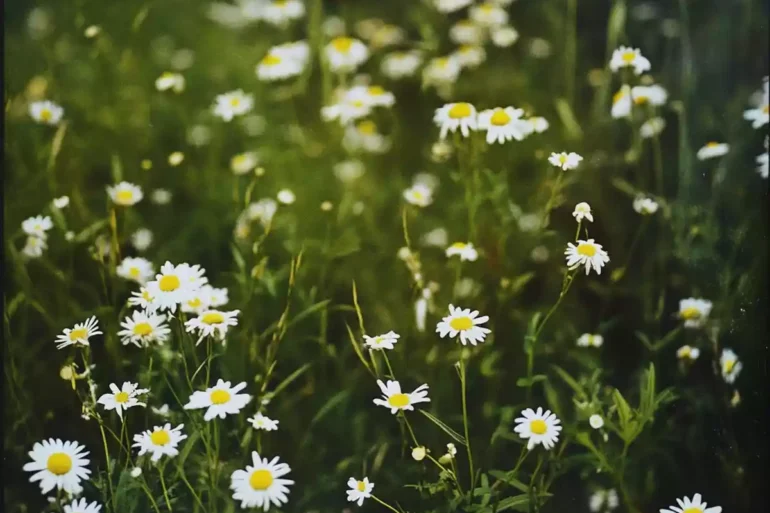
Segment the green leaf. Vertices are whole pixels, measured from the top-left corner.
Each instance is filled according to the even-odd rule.
[[[360,344],[356,339],[351,329],[346,322],[346,326],[350,341],[356,354],[361,362],[363,363],[367,370],[371,373],[372,371],[369,364],[366,360],[363,354],[361,349]]]
[[[512,294],[516,294],[528,283],[534,278],[535,274],[534,272],[528,272],[514,278],[510,284],[510,289]]]
[[[530,499],[528,494],[523,494],[516,496],[507,498],[500,501],[496,510],[497,512],[508,510],[525,511],[525,512],[529,510]]]
[[[515,474],[513,471],[505,472],[497,470],[490,470],[489,474],[499,480],[519,490],[527,493],[529,489],[528,485],[519,480],[515,478]]]
[[[631,408],[618,389],[614,389],[612,394],[613,400],[618,412],[620,425],[621,430],[625,433],[627,431],[632,414]]]
[[[330,398],[319,410],[313,418],[310,423],[311,426],[316,424],[332,410],[341,403],[347,399],[350,394],[349,390],[342,390]]]
[[[582,130],[567,100],[563,98],[558,98],[555,102],[555,106],[558,114],[562,122],[562,125],[566,131],[566,138],[573,140],[580,139],[583,135]]]
[[[518,379],[515,385],[519,387],[525,388],[529,387],[538,382],[547,380],[547,376],[542,374],[538,374],[533,376],[530,378],[523,377]]]
[[[293,373],[283,380],[280,384],[276,386],[272,393],[273,396],[275,396],[288,386],[311,367],[312,363],[307,363],[301,367],[293,372]]]
[[[552,364],[552,367],[557,373],[561,378],[566,383],[574,390],[579,397],[584,398],[586,397],[586,395],[580,384],[573,378],[564,370],[560,367]]]
[[[358,251],[360,248],[360,239],[354,230],[348,230],[343,232],[341,236],[334,241],[328,251],[328,258],[332,259],[342,257]]]
[[[108,224],[108,219],[102,219],[93,223],[77,234],[74,239],[75,242],[83,242],[93,237],[104,227]]]
[[[419,410],[421,414],[425,416],[456,441],[462,445],[466,445],[466,441],[463,436],[462,436],[432,414],[424,410]]]

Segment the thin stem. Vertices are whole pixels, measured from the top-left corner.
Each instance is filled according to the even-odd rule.
[[[383,501],[374,495],[370,496],[377,502],[386,507],[392,511],[396,513],[401,513],[393,507],[387,503]]]
[[[141,485],[142,488],[145,493],[150,501],[156,513],[160,513],[160,509],[152,495],[152,494],[147,485],[144,478],[142,478]]]
[[[202,502],[198,495],[196,494],[195,490],[186,477],[184,473],[183,469],[180,465],[178,468],[178,474],[186,485],[190,491],[199,506],[205,511],[205,507]]]
[[[383,356],[390,374],[391,378],[395,380],[395,375],[393,371],[390,363],[386,353],[387,350],[383,349],[382,348],[381,352]]]
[[[546,204],[541,222],[541,226],[540,229],[543,230],[546,228],[549,222],[549,214],[556,196],[560,187],[564,172],[559,168],[556,181],[551,191],[551,194]]]
[[[417,440],[414,432],[403,410],[400,410],[399,414],[400,413],[406,425],[414,443],[416,447],[419,447],[419,444]]]
[[[465,360],[461,355],[460,364],[460,374],[461,386],[462,404],[463,420],[464,434],[466,442],[466,446],[469,463],[470,479],[470,489],[473,490],[475,482],[475,477],[470,439],[469,433],[466,394],[466,383]]]
[[[576,65],[576,50],[577,42],[576,38],[577,30],[577,0],[567,0],[567,17],[565,57],[565,96],[570,106],[574,108],[575,73]]]
[[[164,478],[164,466],[159,469],[160,480],[163,491],[164,496],[168,510],[169,510],[170,513],[172,510],[168,493]]]
[[[115,512],[115,497],[112,480],[112,469],[108,446],[103,424],[102,418],[97,416],[101,436],[106,459],[107,473],[107,478],[111,501],[113,506],[112,508]],[[93,406],[95,409],[97,403],[94,390],[95,390],[93,381],[89,373],[87,378],[87,382]],[[90,355],[89,349],[87,346],[81,354],[85,369],[89,369]]]

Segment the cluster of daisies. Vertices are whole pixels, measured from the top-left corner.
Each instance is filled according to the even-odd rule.
[[[535,132],[541,133],[549,127],[548,123],[543,117],[524,117],[524,110],[511,107],[498,107],[478,112],[475,106],[467,102],[447,103],[435,111],[434,122],[440,129],[440,138],[444,139],[449,132],[455,133],[459,132],[463,137],[469,137],[472,131],[486,131],[486,140],[489,144],[506,142],[514,139],[520,141]]]

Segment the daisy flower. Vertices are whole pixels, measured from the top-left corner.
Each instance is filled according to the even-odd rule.
[[[170,72],[164,72],[155,80],[155,86],[158,91],[164,91],[171,90],[176,93],[180,93],[184,91],[186,82],[184,76],[178,73]]]
[[[651,66],[649,60],[642,56],[641,51],[638,49],[622,46],[614,51],[609,64],[611,71],[616,72],[622,68],[632,67],[636,75],[640,75],[644,72],[650,70]]]
[[[197,317],[189,320],[185,323],[186,331],[191,332],[197,331],[199,335],[199,339],[197,343],[199,344],[204,337],[210,336],[223,341],[229,327],[238,325],[237,317],[239,310],[230,311],[208,310],[200,313]]]
[[[723,156],[729,152],[729,145],[726,143],[719,143],[711,141],[698,150],[696,156],[701,161],[718,157]]]
[[[386,152],[390,147],[390,140],[386,137],[378,133],[376,124],[370,120],[365,120],[358,123],[347,126],[342,142],[343,145],[348,151],[353,152],[361,150],[371,153],[377,154]]]
[[[193,266],[183,263],[176,266],[167,261],[160,269],[160,273],[156,275],[155,280],[148,282],[146,288],[149,294],[153,299],[147,309],[152,310],[169,310],[175,313],[177,305],[189,300],[200,287],[207,283],[207,279],[203,275],[205,271],[198,266]]]
[[[762,98],[757,107],[753,109],[746,110],[743,115],[744,119],[752,122],[752,127],[756,129],[760,128],[770,122],[770,87],[767,76],[763,80]]]
[[[237,175],[242,175],[250,172],[259,164],[259,160],[256,152],[245,152],[233,156],[230,161],[230,166],[233,173]]]
[[[482,46],[470,45],[463,45],[457,50],[453,54],[462,67],[471,68],[478,67],[486,58],[486,52]]]
[[[644,138],[651,138],[661,133],[665,127],[666,123],[664,119],[660,117],[655,117],[646,121],[641,125],[640,130],[640,135]]]
[[[344,93],[345,100],[349,102],[354,102],[359,100],[371,107],[383,106],[384,107],[390,107],[394,105],[395,101],[395,97],[392,92],[386,91],[383,87],[376,85],[370,85],[368,86],[355,86],[351,88]]]
[[[568,248],[564,251],[567,258],[567,265],[571,271],[584,264],[587,276],[593,267],[597,274],[601,274],[602,267],[610,260],[607,252],[603,250],[601,245],[595,243],[593,238],[586,241],[582,240],[577,240],[577,247],[572,243],[568,243]]]
[[[399,44],[405,41],[406,37],[405,31],[401,28],[397,26],[389,24],[384,24],[377,28],[371,36],[369,43],[373,49],[380,49]]]
[[[433,0],[433,3],[437,10],[444,13],[449,13],[457,11],[472,4],[474,0]]]
[[[520,117],[523,115],[523,110],[510,107],[504,108],[497,108],[480,112],[478,116],[478,126],[479,130],[487,130],[486,140],[488,144],[492,144],[496,142],[503,143],[512,139],[520,141],[532,132],[532,125]]]
[[[154,269],[152,263],[147,259],[140,257],[127,257],[122,260],[120,264],[116,269],[116,274],[120,277],[143,285],[154,276]]]
[[[416,183],[402,193],[404,198],[408,203],[421,207],[425,207],[431,204],[433,200],[432,193],[433,195],[433,190],[425,185],[420,183]]]
[[[185,155],[181,152],[177,151],[170,154],[169,153],[168,159],[167,159],[170,166],[175,167],[182,163],[184,160]]]
[[[588,221],[593,222],[593,217],[591,212],[591,208],[589,204],[585,202],[581,202],[576,205],[574,210],[572,214],[576,221],[580,223],[583,219],[587,219]]]
[[[326,58],[332,71],[348,72],[353,70],[368,59],[369,52],[365,44],[357,39],[341,36],[333,39],[328,43],[324,50]]]
[[[278,202],[285,205],[289,205],[293,204],[296,200],[296,195],[289,189],[281,189],[276,195]]]
[[[365,117],[371,113],[372,106],[366,101],[360,98],[350,99],[344,97],[336,103],[326,106],[321,109],[322,118],[327,121],[339,120],[340,124],[346,125],[352,121]]]
[[[305,14],[305,5],[299,0],[274,0],[264,3],[259,12],[259,18],[273,25],[280,26],[284,26],[293,20],[301,19]]]
[[[711,311],[713,306],[712,302],[704,299],[694,298],[680,299],[678,317],[683,320],[685,328],[699,328],[704,325]]]
[[[519,38],[519,33],[511,26],[492,27],[490,34],[491,39],[494,45],[501,48],[507,48],[514,44]]]
[[[534,116],[529,118],[525,120],[530,123],[534,132],[541,133],[545,132],[549,128],[549,124],[547,120],[542,117]]]
[[[572,152],[568,153],[563,152],[559,153],[551,153],[551,154],[548,160],[554,166],[566,171],[577,168],[583,159],[583,157],[576,153]]]
[[[128,305],[141,308],[142,309],[149,309],[153,301],[153,299],[149,292],[146,288],[142,287],[139,292],[131,292],[131,296],[128,300]]]
[[[485,35],[485,33],[482,27],[470,20],[465,19],[459,21],[452,26],[449,31],[450,40],[458,44],[465,45],[479,45],[483,43]]]
[[[381,350],[385,349],[392,350],[400,337],[397,333],[390,331],[387,333],[371,337],[364,334],[364,345],[371,349]]]
[[[604,422],[603,418],[599,415],[598,414],[594,414],[589,417],[589,425],[594,429],[600,429],[604,426]]]
[[[769,154],[766,150],[766,152],[756,157],[757,171],[761,177],[767,179],[770,173],[769,158]]]
[[[160,188],[154,190],[151,194],[151,200],[154,204],[159,205],[165,205],[170,203],[172,198],[172,194],[169,190]]]
[[[442,86],[454,83],[457,79],[462,69],[461,65],[455,56],[449,55],[450,56],[439,57],[431,59],[423,71],[423,81],[425,85]]]
[[[70,494],[76,494],[82,491],[80,484],[81,480],[87,480],[91,472],[86,466],[90,462],[85,457],[89,454],[82,445],[76,442],[64,441],[57,439],[49,439],[34,444],[33,449],[28,453],[32,461],[23,465],[23,470],[30,472],[35,472],[30,479],[30,482],[40,481],[41,494],[46,494],[53,489],[62,490]]]
[[[100,513],[102,506],[97,502],[93,502],[89,504],[85,499],[78,499],[80,500],[75,500],[71,503],[63,506],[63,513]]]
[[[170,409],[168,405],[169,404],[163,404],[160,408],[152,407],[150,408],[153,413],[161,417],[169,417],[170,415]]]
[[[147,347],[150,343],[155,342],[161,345],[167,340],[171,332],[170,328],[165,324],[166,316],[162,314],[157,314],[141,311],[134,311],[131,317],[126,317],[121,324],[122,330],[117,333],[121,340],[123,345],[133,344],[139,347]]]
[[[653,214],[657,211],[659,207],[658,203],[651,198],[643,196],[637,196],[633,202],[633,207],[636,212],[643,215],[649,215]]]
[[[455,256],[459,256],[461,261],[476,261],[478,257],[478,253],[472,243],[455,242],[446,249],[445,253],[448,258]]]
[[[260,61],[256,68],[256,73],[258,78],[263,81],[276,81],[300,75],[304,69],[307,59],[307,54],[303,55],[291,47],[287,50],[285,46],[272,47],[265,56]]]
[[[257,412],[255,416],[247,419],[251,424],[254,429],[269,431],[273,431],[278,429],[279,421],[273,420],[265,416],[261,412]]]
[[[634,104],[641,106],[645,105],[660,106],[665,104],[668,98],[668,94],[665,88],[656,84],[646,86],[642,85],[633,87],[631,90],[631,94]]]
[[[624,118],[630,116],[632,109],[631,88],[627,85],[623,85],[613,96],[612,100],[611,115],[614,119]]]
[[[577,346],[582,347],[593,347],[600,348],[603,344],[603,336],[598,334],[593,334],[583,333],[577,340]]]
[[[99,329],[98,322],[94,315],[84,322],[75,324],[73,329],[65,328],[62,334],[57,336],[55,343],[57,344],[57,349],[61,349],[67,346],[76,345],[88,346],[90,337],[103,334]]]
[[[356,502],[358,506],[362,506],[365,499],[369,498],[373,495],[371,493],[375,484],[370,482],[366,476],[362,480],[358,480],[352,477],[348,480],[347,484],[349,488],[347,491],[347,500],[350,502]]]
[[[151,462],[158,462],[162,456],[175,457],[179,452],[177,447],[181,441],[188,437],[181,431],[185,424],[181,424],[174,428],[168,422],[163,426],[156,426],[151,430],[147,430],[139,434],[134,435],[132,447],[139,447],[138,455],[141,456],[147,453],[151,454]]]
[[[256,202],[250,204],[246,210],[247,216],[250,221],[259,221],[264,227],[271,223],[273,217],[277,210],[278,206],[277,202],[271,198],[263,198]]]
[[[141,228],[134,232],[131,236],[131,242],[134,247],[140,252],[144,251],[149,248],[152,243],[153,239],[153,232],[146,228]]]
[[[241,508],[261,508],[267,512],[272,504],[279,507],[288,502],[288,485],[293,485],[295,481],[281,478],[291,471],[290,467],[285,463],[281,463],[278,456],[269,461],[265,458],[261,458],[257,451],[252,451],[252,465],[248,465],[242,470],[237,470],[232,473],[230,487],[233,491],[233,499],[241,502]]]
[[[36,122],[51,125],[56,125],[60,122],[63,115],[63,108],[53,102],[45,100],[31,103],[29,106],[29,114]]]
[[[184,405],[184,409],[196,409],[207,408],[204,418],[205,421],[209,421],[214,418],[217,417],[224,419],[226,415],[239,413],[242,408],[249,403],[252,398],[249,394],[239,394],[238,392],[246,387],[246,383],[242,382],[231,388],[231,382],[219,379],[214,387],[207,388],[207,391],[196,391],[191,395],[188,403]]]
[[[589,500],[589,508],[592,513],[598,513],[602,511],[612,511],[618,508],[620,504],[618,493],[615,489],[610,489],[608,490],[596,490],[591,496]]]
[[[478,130],[477,122],[476,109],[472,104],[465,102],[447,104],[435,111],[434,120],[435,124],[440,127],[440,138],[444,139],[448,131],[456,132],[458,128],[464,137],[468,137],[471,130]]]
[[[58,198],[53,199],[52,202],[53,207],[60,210],[65,208],[69,205],[70,201],[70,197],[65,195]]]
[[[469,15],[471,20],[480,25],[488,27],[504,25],[508,22],[508,15],[505,10],[494,2],[487,1],[472,7],[469,11]]]
[[[724,348],[720,356],[720,366],[723,379],[729,384],[733,384],[742,369],[742,364],[739,360],[735,352],[728,348]]]
[[[131,183],[123,181],[114,186],[107,186],[107,192],[114,204],[121,206],[132,206],[134,205],[143,199],[143,193],[140,187]]]
[[[491,331],[490,329],[480,326],[489,320],[489,316],[484,316],[478,317],[479,312],[468,309],[457,308],[450,304],[449,307],[449,315],[444,317],[436,326],[436,331],[443,339],[448,335],[452,339],[459,335],[460,341],[465,346],[468,342],[475,346],[478,342],[483,342],[485,338]]]
[[[430,402],[430,398],[428,398],[428,385],[424,384],[420,386],[411,393],[402,393],[400,385],[398,381],[388,380],[386,384],[378,379],[377,383],[382,392],[384,399],[376,398],[373,400],[374,404],[390,408],[392,414],[396,413],[400,410],[407,410],[414,411],[413,405],[422,402]]]
[[[53,224],[51,218],[48,216],[34,216],[36,217],[31,217],[23,221],[21,225],[23,231],[28,235],[43,239],[47,236],[46,232],[52,228]]]
[[[687,497],[676,500],[680,507],[672,506],[667,509],[660,509],[660,513],[722,513],[722,508],[718,506],[714,507],[707,507],[707,503],[703,502],[701,494],[697,493],[693,496],[692,500]]]
[[[243,115],[252,110],[254,102],[253,96],[245,94],[241,89],[220,95],[215,98],[215,104],[213,108],[213,114],[227,122],[231,121],[234,117]]]
[[[698,348],[692,347],[688,345],[684,345],[679,348],[676,353],[677,357],[681,360],[688,361],[692,361],[696,360],[699,356],[700,352]]]
[[[112,393],[106,393],[100,396],[97,402],[103,405],[106,410],[115,410],[121,420],[122,420],[123,411],[135,406],[146,407],[146,404],[138,401],[138,396],[149,393],[149,389],[140,389],[137,384],[129,382],[124,382],[121,389],[114,384],[110,384],[109,387]]]
[[[381,63],[381,72],[387,77],[394,80],[403,78],[413,76],[422,63],[422,59],[421,54],[417,51],[400,51],[390,53],[384,56]]]
[[[560,421],[556,415],[546,409],[545,414],[540,406],[535,413],[530,407],[524,410],[521,417],[514,420],[517,425],[514,429],[522,439],[528,439],[527,450],[533,449],[535,445],[542,444],[545,449],[549,450],[553,448],[558,441],[559,433],[561,430]]]

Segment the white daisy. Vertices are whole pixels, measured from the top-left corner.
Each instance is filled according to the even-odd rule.
[[[336,103],[326,106],[321,109],[322,118],[327,121],[339,120],[340,124],[344,126],[353,121],[368,116],[371,112],[372,107],[370,103],[360,98],[351,100],[343,97]]]
[[[694,361],[699,357],[700,351],[698,348],[689,346],[690,345],[684,345],[678,349],[676,354],[679,359],[689,361]]]
[[[135,406],[146,407],[146,404],[138,400],[138,395],[143,395],[148,393],[150,389],[140,389],[137,384],[129,382],[124,382],[121,389],[114,384],[110,384],[109,387],[112,393],[106,393],[99,397],[97,402],[103,405],[106,410],[115,410],[122,421],[123,411]]]
[[[577,168],[583,159],[583,157],[576,153],[572,152],[568,153],[563,152],[559,153],[551,153],[551,154],[548,160],[553,166],[561,168],[563,170],[569,170]]]
[[[154,276],[154,268],[152,263],[147,259],[140,257],[125,257],[116,269],[116,274],[120,277],[143,285]]]
[[[170,153],[167,160],[170,166],[175,167],[179,165],[183,162],[185,157],[183,152],[177,151]]]
[[[289,189],[281,189],[276,195],[278,202],[285,205],[290,205],[294,203],[296,199],[296,195]]]
[[[230,166],[233,173],[237,175],[243,175],[253,170],[258,164],[259,160],[256,152],[245,152],[233,156],[230,161]]]
[[[278,430],[279,421],[270,419],[266,416],[264,416],[261,412],[257,412],[255,416],[247,419],[251,424],[254,429],[270,431]]]
[[[612,511],[618,508],[620,504],[618,493],[615,489],[610,489],[608,490],[596,490],[591,496],[589,500],[589,508],[592,513],[598,513],[602,511]]]
[[[150,343],[154,342],[162,345],[169,337],[171,330],[165,322],[167,317],[163,314],[155,314],[143,311],[134,311],[131,317],[126,317],[121,324],[122,330],[118,332],[118,336],[120,337],[123,345],[133,344],[139,347],[148,347]]]
[[[589,204],[585,202],[581,202],[576,205],[574,210],[572,214],[577,222],[582,222],[583,219],[587,219],[588,221],[593,222],[593,217],[591,212],[591,208]]]
[[[261,508],[267,512],[272,504],[279,507],[288,502],[287,495],[289,491],[288,485],[293,485],[295,481],[281,478],[291,471],[290,467],[285,463],[281,463],[278,456],[269,461],[265,458],[261,458],[257,452],[252,451],[252,465],[247,465],[244,470],[235,470],[231,476],[231,487],[234,501],[241,501],[241,508]]]
[[[490,27],[504,25],[508,22],[508,13],[502,7],[491,1],[487,1],[471,7],[469,11],[469,15],[471,20],[478,24],[486,27]]]
[[[701,161],[718,157],[723,156],[729,152],[729,145],[726,143],[719,143],[711,141],[698,150],[696,156]]]
[[[207,310],[202,312],[196,317],[186,322],[185,325],[187,333],[196,331],[199,335],[198,344],[206,337],[211,336],[223,342],[229,328],[238,324],[237,317],[239,310],[229,311],[211,310]]]
[[[44,239],[47,237],[46,232],[52,228],[53,224],[51,218],[48,216],[34,216],[36,217],[31,217],[23,221],[21,225],[23,231],[28,235]]]
[[[529,408],[525,409],[522,413],[522,417],[515,419],[515,423],[518,424],[514,429],[522,439],[528,439],[527,450],[533,449],[535,445],[542,444],[545,449],[549,450],[553,448],[558,441],[559,433],[561,430],[560,421],[556,415],[547,410],[544,413],[542,408],[539,407],[536,412]]]
[[[436,109],[434,117],[434,123],[440,127],[440,138],[444,139],[448,131],[456,132],[458,128],[464,137],[468,137],[471,130],[478,130],[476,110],[472,104],[464,102],[458,103],[449,103],[438,109]]]
[[[430,85],[440,87],[454,83],[457,79],[463,67],[454,55],[449,56],[439,57],[431,59],[423,71],[423,82],[426,86]]]
[[[70,494],[77,494],[82,491],[81,480],[87,480],[91,472],[86,466],[90,462],[85,457],[89,454],[82,445],[76,442],[64,441],[57,439],[49,439],[34,444],[33,449],[28,453],[32,461],[23,465],[23,470],[30,472],[35,472],[30,479],[30,482],[40,481],[41,494],[46,494],[53,489],[62,490]]]
[[[94,315],[84,322],[75,324],[73,329],[65,328],[62,334],[57,336],[55,343],[57,344],[57,349],[61,349],[70,345],[77,345],[88,346],[90,337],[103,334],[99,329],[98,322]]]
[[[433,200],[433,190],[425,185],[420,183],[416,183],[402,193],[404,198],[408,203],[421,207],[425,207],[431,204]]]
[[[347,483],[349,490],[347,490],[347,500],[350,502],[356,502],[358,506],[362,506],[365,499],[369,498],[373,495],[371,493],[375,484],[370,482],[366,476],[362,480],[358,480],[351,476]]]
[[[720,366],[723,378],[728,384],[733,384],[742,369],[742,364],[739,360],[735,352],[728,348],[724,348],[720,356]]]
[[[65,195],[58,198],[53,199],[52,202],[53,207],[60,210],[65,208],[69,205],[70,201],[70,197]]]
[[[243,115],[251,111],[254,103],[253,96],[245,94],[241,89],[220,95],[215,98],[215,104],[213,108],[213,114],[227,122],[231,121],[234,117]]]
[[[273,0],[264,2],[259,12],[259,18],[273,25],[279,26],[283,26],[294,20],[301,19],[305,14],[305,7],[302,1],[298,0]]]
[[[191,395],[188,403],[184,405],[184,409],[196,409],[207,408],[204,418],[205,421],[209,421],[214,418],[217,417],[224,419],[226,415],[239,413],[242,408],[251,401],[252,396],[248,394],[237,394],[248,385],[244,381],[231,388],[230,381],[225,381],[218,379],[217,384],[213,387],[207,388],[207,391],[196,391]]]
[[[610,260],[606,251],[602,249],[601,245],[595,243],[593,238],[586,241],[578,240],[576,246],[572,243],[568,243],[568,248],[564,251],[567,258],[567,265],[571,270],[575,269],[581,265],[585,265],[586,273],[588,275],[592,267],[600,275],[602,267]]]
[[[246,210],[246,215],[250,221],[259,221],[264,226],[268,226],[277,210],[278,206],[277,202],[271,198],[263,198],[249,205]]]
[[[40,237],[32,236],[28,236],[22,249],[22,254],[27,257],[32,258],[37,258],[41,256],[47,247],[47,243],[45,239]]]
[[[69,504],[63,506],[63,513],[100,513],[102,506],[97,502],[93,502],[89,504],[83,497],[82,499],[76,500]]]
[[[152,303],[153,299],[149,292],[146,288],[142,287],[138,292],[135,291],[131,292],[131,297],[127,300],[128,305],[138,307],[142,309],[148,309]]]
[[[521,109],[516,109],[512,107],[506,107],[481,111],[478,115],[478,129],[487,131],[486,140],[488,144],[493,144],[494,142],[503,143],[512,139],[522,140],[533,131],[532,125],[521,117],[524,111]]]
[[[640,130],[640,135],[644,138],[650,138],[655,136],[661,133],[665,127],[666,123],[664,119],[660,117],[655,117],[646,121],[641,125]]]
[[[370,120],[365,120],[355,124],[351,124],[346,127],[342,142],[343,146],[350,152],[363,151],[377,154],[386,152],[390,147],[390,140],[378,132],[376,124]]]
[[[701,494],[697,493],[693,496],[692,500],[686,497],[676,500],[680,507],[672,506],[667,509],[660,509],[660,513],[722,513],[722,508],[718,506],[716,507],[707,507],[707,504],[700,499],[702,499]]]
[[[474,346],[483,341],[492,330],[481,326],[489,320],[489,316],[484,316],[478,317],[479,312],[468,309],[457,308],[450,304],[449,307],[449,315],[444,317],[436,326],[436,332],[444,339],[447,335],[452,338],[459,336],[460,341],[464,346],[468,343]]]
[[[767,179],[770,172],[769,159],[769,155],[767,151],[766,152],[756,157],[757,171],[761,177]]]
[[[469,68],[475,68],[485,61],[486,57],[486,52],[482,46],[470,45],[463,45],[451,55],[455,57],[462,67]]]
[[[371,337],[364,334],[365,346],[371,349],[381,350],[385,349],[392,350],[400,337],[397,333],[390,331],[387,333]]]
[[[746,120],[752,121],[752,127],[756,129],[760,128],[770,122],[770,86],[768,81],[768,77],[764,77],[763,82],[762,98],[757,107],[753,109],[746,110],[743,115]]]
[[[181,441],[187,438],[186,434],[182,433],[183,423],[174,428],[168,422],[163,426],[156,426],[151,430],[147,430],[139,434],[134,435],[132,447],[139,447],[138,455],[141,456],[147,453],[151,453],[151,462],[158,462],[162,456],[174,457],[179,453],[178,446]]]
[[[589,425],[594,429],[601,429],[604,425],[604,421],[601,415],[595,414],[594,414],[590,416],[589,421]]]
[[[530,117],[526,120],[530,123],[534,132],[541,133],[545,132],[549,128],[549,124],[547,120],[542,117],[534,116]]]
[[[419,67],[422,63],[422,55],[417,51],[400,51],[390,53],[384,56],[381,63],[381,72],[388,78],[396,80],[414,75]]]
[[[123,181],[114,186],[107,186],[107,192],[111,199],[116,205],[123,206],[132,206],[134,205],[143,199],[143,193],[140,187],[131,183]]]
[[[577,345],[580,347],[593,347],[600,348],[603,344],[603,336],[598,334],[593,334],[583,333],[577,340]]]
[[[160,188],[152,191],[151,196],[151,200],[154,204],[159,205],[166,205],[170,203],[172,198],[172,194],[170,190]]]
[[[164,72],[155,80],[155,86],[158,91],[164,91],[171,90],[176,93],[180,93],[184,91],[186,82],[184,76],[178,73],[170,72]]]
[[[630,48],[630,47],[621,46],[614,51],[609,64],[610,69],[614,72],[617,72],[621,68],[632,67],[636,75],[640,75],[644,72],[648,71],[651,67],[649,60],[643,57],[639,49]]]
[[[641,195],[635,198],[633,202],[633,207],[636,212],[643,215],[649,215],[653,214],[658,210],[659,206],[657,202],[651,198]]]
[[[461,261],[476,261],[478,257],[478,253],[473,244],[471,243],[455,242],[446,249],[445,253],[448,258],[455,256],[459,256]]]
[[[668,94],[665,88],[656,84],[646,86],[642,85],[633,87],[631,90],[631,96],[635,105],[643,106],[644,105],[661,106],[665,104],[668,98]]]
[[[712,302],[704,299],[696,298],[686,298],[679,301],[679,308],[678,317],[683,320],[685,328],[699,328],[704,325],[711,311],[713,306]]]
[[[63,115],[63,108],[53,102],[45,100],[45,101],[34,102],[29,105],[29,111],[30,115],[36,122],[51,125],[56,125],[60,122]]]
[[[324,50],[326,58],[332,71],[351,72],[358,66],[368,59],[369,52],[365,44],[357,39],[341,36],[333,39],[328,43]]]
[[[202,275],[206,272],[197,265],[192,266],[184,263],[175,266],[167,261],[160,269],[154,280],[147,283],[146,288],[153,300],[147,308],[152,311],[159,310],[169,310],[174,313],[178,305],[188,301],[199,288],[207,283],[207,279]]]
[[[300,75],[305,67],[306,62],[306,58],[298,58],[294,56],[294,52],[288,51],[281,47],[273,47],[268,52],[260,61],[256,68],[256,73],[258,78],[263,81],[276,81]]]
[[[472,4],[475,0],[433,0],[433,3],[437,10],[444,13],[449,13],[457,11]]]
[[[131,243],[137,250],[141,252],[146,250],[152,244],[153,238],[153,232],[146,228],[141,228],[132,234],[131,239]]]
[[[390,408],[392,414],[396,413],[400,410],[407,410],[414,411],[413,405],[422,402],[430,402],[427,391],[429,387],[425,383],[410,393],[402,393],[400,385],[398,381],[388,380],[386,384],[378,379],[377,383],[385,399],[376,398],[373,400],[374,404]]]
[[[406,38],[406,33],[402,28],[395,25],[388,24],[380,25],[371,36],[369,42],[372,48],[376,50],[385,48],[391,46],[397,45],[404,42]]]
[[[483,28],[470,20],[465,19],[457,22],[450,28],[449,35],[451,40],[457,44],[464,45],[479,45],[483,43],[485,35],[485,32]]]
[[[627,85],[623,85],[613,96],[612,100],[611,115],[614,119],[624,118],[630,116],[632,109],[631,88]]]
[[[383,106],[384,107],[392,107],[395,102],[395,97],[392,92],[387,91],[383,87],[376,85],[371,85],[367,86],[355,86],[347,90],[344,94],[344,100],[348,102],[354,102],[359,100],[371,107]]]
[[[519,38],[519,33],[511,26],[492,27],[490,34],[491,39],[494,45],[501,48],[507,48],[514,44]]]

